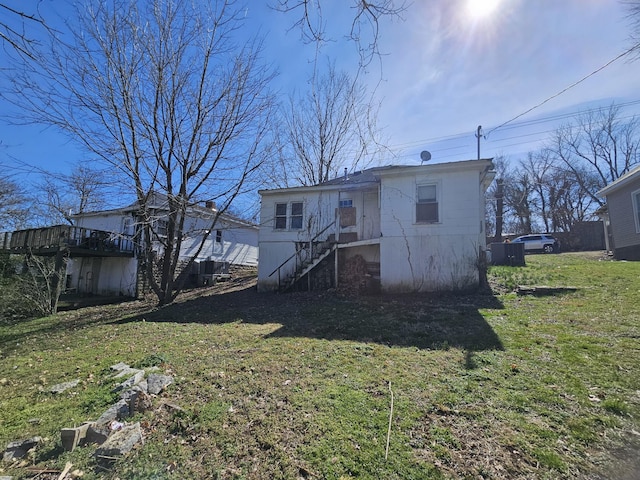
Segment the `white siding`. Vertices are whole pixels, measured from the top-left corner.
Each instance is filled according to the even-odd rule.
[[[295,254],[295,242],[307,241],[332,222],[335,218],[335,209],[338,204],[338,191],[325,192],[321,191],[302,192],[295,191],[291,194],[283,193],[263,195],[261,206],[261,222],[259,239],[260,261],[258,267],[258,288],[261,292],[278,289],[278,273],[270,275],[283,261]],[[281,203],[299,202],[303,202],[303,230],[275,229],[275,204]],[[281,270],[283,275],[292,271],[295,267],[295,259],[291,259]],[[334,227],[326,232],[326,237],[337,231]]]
[[[357,210],[358,225],[341,229],[342,233],[357,233],[357,240],[379,239],[379,246],[355,247],[341,246],[342,257],[347,258],[359,252],[369,262],[380,262],[381,285],[384,291],[402,292],[451,290],[471,288],[478,285],[479,278],[478,261],[479,252],[485,250],[484,211],[484,178],[488,182],[493,177],[488,171],[491,164],[488,160],[433,165],[380,168],[374,171],[380,180],[379,193],[372,184],[334,185],[262,192],[260,239],[260,263],[258,271],[258,290],[272,290],[278,287],[277,273],[269,276],[286,259],[295,253],[295,242],[309,239],[321,228],[333,221],[339,198],[351,198]],[[275,204],[304,200],[306,231],[275,230],[274,226]],[[437,185],[438,221],[433,223],[416,222],[417,185]],[[285,275],[294,269],[294,260],[282,267]]]
[[[115,296],[120,295],[134,297],[136,293],[136,280],[137,260],[127,257],[80,257],[70,259],[67,268],[67,275],[72,276],[68,287],[80,293]]]
[[[383,177],[381,189],[381,282],[383,291],[396,292],[450,290],[478,286],[477,258],[479,249],[485,245],[483,226],[484,210],[478,170],[439,172],[428,176],[395,176]],[[438,189],[439,222],[431,224],[416,223],[416,187],[420,184],[436,184]]]

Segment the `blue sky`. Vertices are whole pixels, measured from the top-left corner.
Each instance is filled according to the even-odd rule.
[[[481,155],[485,158],[503,154],[514,160],[536,148],[559,123],[571,119],[565,115],[617,102],[624,105],[623,115],[637,114],[640,108],[640,62],[617,61],[581,83],[503,128],[493,129],[540,103],[604,65],[629,47],[629,30],[623,5],[618,0],[501,0],[491,14],[481,18],[468,15],[467,0],[413,0],[401,19],[386,19],[381,22],[380,50],[383,56],[372,63],[363,79],[381,104],[377,120],[389,149],[379,160],[382,164],[419,164],[421,150],[430,150],[434,161],[464,160],[476,157],[476,127],[482,125],[487,138],[481,140]],[[268,9],[267,0],[251,0],[246,8],[247,32],[265,34],[265,59],[277,67],[280,74],[274,86],[285,96],[294,89],[303,90],[311,71],[316,46],[301,43],[299,30],[290,28],[296,17]],[[34,176],[24,175],[25,164],[64,172],[85,156],[61,133],[39,126],[10,126],[0,121],[0,163],[9,171],[19,172],[21,181],[28,182]],[[353,11],[344,0],[323,0],[323,9],[331,41],[322,47],[321,55],[336,61],[339,68],[355,72],[357,63],[356,47],[345,39]],[[28,9],[38,4],[45,20],[56,23],[58,14],[63,13],[64,0],[5,0],[5,4]],[[0,112],[9,108],[0,103]]]

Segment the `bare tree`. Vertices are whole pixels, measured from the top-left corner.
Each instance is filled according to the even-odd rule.
[[[527,159],[521,163],[521,169],[531,178],[534,211],[534,215],[541,221],[544,231],[548,232],[571,231],[572,226],[577,222],[585,221],[592,210],[593,202],[592,198],[580,185],[576,180],[574,172],[557,163],[552,153],[546,149],[529,153]],[[581,170],[580,175],[584,182],[590,185],[594,182],[588,180],[589,176],[587,172]]]
[[[619,107],[614,105],[607,109],[589,113],[579,117],[572,123],[559,128],[554,134],[549,146],[548,151],[555,162],[561,164],[572,173],[573,177],[584,193],[588,195],[596,205],[602,205],[604,201],[595,195],[597,191],[627,172],[639,162],[640,139],[639,135],[640,121],[635,115],[629,119],[621,119]]]
[[[407,7],[406,2],[400,2],[392,0],[353,0],[349,2],[343,2],[341,6],[351,10],[347,13],[352,18],[349,31],[346,36],[355,43],[359,53],[361,66],[368,65],[373,58],[380,55],[378,44],[380,33],[380,21],[384,18],[400,18]],[[273,0],[273,8],[280,11],[290,13],[294,12],[298,15],[293,26],[299,28],[303,39],[309,42],[323,43],[329,41],[326,31],[327,21],[322,8],[324,2],[320,0]],[[338,17],[343,13],[337,14],[333,12],[332,14]]]
[[[637,58],[640,54],[640,0],[622,0],[621,2],[627,10],[627,19],[629,23],[630,31],[631,48],[634,49],[633,57]]]
[[[109,183],[104,179],[108,178],[104,171],[82,164],[77,164],[70,174],[57,174],[45,172],[44,177],[36,189],[39,196],[43,198],[40,203],[40,207],[45,209],[42,215],[50,223],[66,223],[73,224],[72,215],[102,209],[105,203],[106,191]]]
[[[172,303],[182,286],[179,266],[189,267],[204,246],[208,233],[237,196],[250,187],[258,168],[268,154],[268,121],[274,101],[266,88],[274,75],[260,63],[260,42],[255,39],[242,44],[238,32],[243,16],[230,1],[193,2],[114,0],[106,2],[96,0],[78,5],[78,22],[71,31],[72,40],[68,43],[55,42],[52,48],[11,78],[15,87],[8,98],[28,109],[28,120],[58,126],[122,177],[122,182],[136,198],[139,206],[140,234],[147,246],[143,254],[148,281],[160,304]],[[180,259],[187,209],[204,200],[215,200],[218,208],[210,229],[204,231],[199,248],[185,265]],[[166,228],[161,236],[157,234],[150,202],[159,193],[166,197],[168,208]]]
[[[514,220],[510,224],[511,230],[523,234],[527,234],[533,232],[535,225],[535,217],[534,213],[537,201],[534,195],[534,188],[529,174],[522,169],[518,168],[511,171],[505,176],[504,183],[504,205],[508,212]]]
[[[507,158],[502,155],[498,155],[493,160],[494,168],[496,172],[495,180],[490,186],[485,193],[485,204],[486,208],[485,217],[485,221],[487,234],[493,233],[496,242],[501,242],[504,222],[504,180],[508,173],[508,167]]]
[[[4,176],[0,176],[0,231],[8,231],[24,227],[30,215],[28,203],[24,192],[19,185],[8,177]]]
[[[377,110],[373,108],[367,96],[366,88],[355,79],[343,72],[337,72],[334,65],[330,65],[325,76],[314,76],[311,82],[309,91],[304,95],[290,97],[288,105],[283,113],[283,127],[279,152],[282,165],[287,172],[286,180],[292,180],[302,185],[313,185],[324,182],[336,176],[342,168],[346,167],[352,170],[358,167],[363,167],[379,145],[378,138],[379,132],[376,127]]]

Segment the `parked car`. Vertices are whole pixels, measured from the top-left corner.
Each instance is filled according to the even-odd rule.
[[[512,242],[515,243],[523,243],[525,252],[536,251],[541,251],[547,253],[559,252],[559,243],[553,236],[546,234],[533,234],[531,235],[526,235],[515,238]]]

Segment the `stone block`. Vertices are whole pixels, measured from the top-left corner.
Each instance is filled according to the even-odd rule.
[[[125,369],[130,368],[129,365],[123,362],[120,362],[116,364],[111,366],[110,369],[114,371],[120,371]]]
[[[144,380],[145,372],[142,370],[137,370],[135,374],[129,378],[124,382],[116,386],[114,389],[115,392],[125,390],[130,388]]]
[[[96,451],[94,455],[100,459],[107,460],[114,459],[125,455],[133,449],[138,443],[142,442],[142,431],[140,427],[140,423],[134,423],[136,424],[126,426],[112,434]]]
[[[133,376],[138,375],[141,371],[144,377],[144,370],[143,370],[127,367],[114,376],[114,378],[121,378],[127,376]]]
[[[11,442],[9,443],[6,448],[3,455],[3,461],[10,462],[20,459],[24,458],[31,449],[36,447],[42,441],[42,437],[37,436],[32,438]]]
[[[61,440],[63,448],[67,451],[73,451],[77,446],[85,444],[88,430],[94,423],[88,422],[83,424],[79,427],[71,428],[63,428],[61,431]]]
[[[126,418],[130,415],[129,409],[128,402],[122,399],[110,407],[96,420],[95,424],[99,427],[108,426],[112,421]]]
[[[100,445],[104,443],[107,439],[110,433],[108,425],[104,426],[98,426],[94,424],[91,424],[88,429],[83,444],[94,443]]]
[[[63,392],[78,385],[80,382],[79,378],[68,382],[61,383],[53,386],[48,390],[52,393],[57,394],[58,394]]]
[[[161,392],[165,388],[169,385],[173,383],[173,377],[165,375],[159,374],[150,374],[147,378],[147,387],[148,393],[153,394],[157,394]]]

